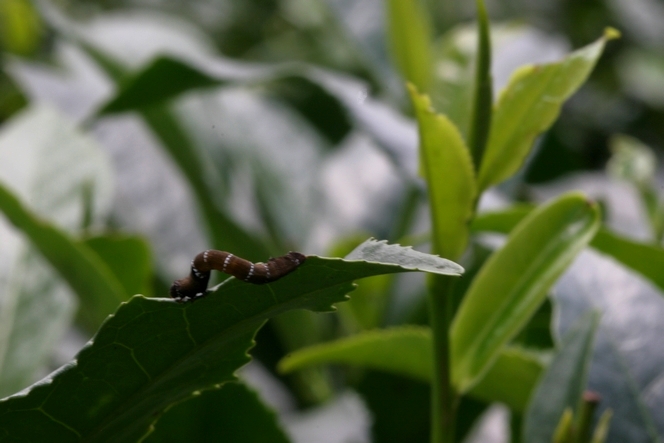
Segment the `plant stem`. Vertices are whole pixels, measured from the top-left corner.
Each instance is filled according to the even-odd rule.
[[[457,401],[457,396],[451,383],[450,348],[449,334],[454,308],[454,303],[451,290],[454,279],[444,276],[430,276],[428,301],[429,305],[429,321],[432,329],[434,353],[434,373],[431,396],[432,417],[431,430],[431,443],[453,443],[455,439],[455,428]]]

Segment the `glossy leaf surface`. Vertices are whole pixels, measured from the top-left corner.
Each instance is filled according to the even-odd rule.
[[[460,392],[466,392],[480,379],[493,363],[506,343],[516,335],[543,301],[549,289],[574,258],[592,239],[599,227],[600,220],[598,207],[581,195],[572,193],[565,195],[533,212],[514,229],[503,247],[491,256],[477,275],[465,296],[454,320],[451,335],[453,380]]]
[[[523,66],[514,73],[508,85],[501,93],[495,107],[488,144],[478,177],[479,188],[481,191],[510,177],[520,168],[532,148],[534,140],[539,134],[548,129],[558,116],[564,103],[586,80],[601,54],[607,41],[617,37],[617,31],[609,29],[602,38],[592,44],[573,52],[560,62],[542,65]]]
[[[421,166],[427,182],[429,199],[433,220],[433,230],[434,250],[444,256],[456,259],[464,252],[468,239],[468,224],[472,215],[474,201],[476,193],[476,187],[473,166],[469,151],[459,131],[446,116],[435,113],[427,96],[422,95],[411,85],[409,90],[418,121],[420,136],[420,152]]]

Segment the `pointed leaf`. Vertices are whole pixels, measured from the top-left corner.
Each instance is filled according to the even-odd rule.
[[[564,411],[569,408],[575,413],[579,412],[579,407],[586,384],[589,366],[592,354],[595,333],[598,325],[599,317],[598,313],[591,313],[580,319],[576,326],[565,336],[560,350],[556,355],[545,372],[534,394],[524,419],[524,441],[535,443],[547,443],[551,442]]]
[[[474,202],[476,194],[476,187],[473,167],[469,152],[458,130],[447,117],[436,113],[431,107],[429,98],[418,93],[413,86],[409,84],[409,90],[418,121],[420,139],[422,168],[427,182],[430,205],[433,219],[433,229],[434,251],[446,257],[457,259],[465,249],[469,234],[468,224],[472,216]]]
[[[234,378],[233,373],[250,359],[246,353],[252,345],[255,333],[268,318],[293,309],[333,311],[333,304],[347,299],[347,293],[353,289],[353,280],[373,275],[412,271],[395,264],[320,258],[311,255],[296,271],[277,281],[263,285],[253,285],[231,278],[212,290],[207,297],[194,303],[179,304],[169,299],[148,299],[138,295],[123,305],[102,326],[94,338],[78,355],[75,360],[21,393],[0,401],[0,434],[16,440],[115,442],[137,441],[169,406],[192,396],[194,392],[214,388]],[[436,272],[455,273],[444,265]]]
[[[405,80],[414,84],[422,91],[428,91],[432,76],[432,56],[430,47],[432,38],[431,27],[423,3],[419,0],[386,0],[386,8],[388,27],[388,33],[391,52],[396,64]]]
[[[433,377],[433,368],[431,330],[425,327],[405,326],[379,330],[363,332],[350,337],[316,345],[292,352],[279,362],[278,369],[285,373],[318,364],[340,363],[369,368],[406,376],[422,381],[431,382]],[[503,351],[484,379],[469,394],[487,401],[504,403],[518,411],[524,411],[542,369],[542,365],[535,357],[520,349],[508,348]]]
[[[557,117],[564,102],[584,83],[601,54],[607,41],[616,38],[619,34],[614,30],[608,28],[603,37],[591,44],[572,53],[560,62],[541,65],[531,65],[522,67],[514,73],[507,87],[501,93],[495,108],[487,149],[479,173],[478,181],[480,192],[510,177],[520,168],[532,148],[535,137],[550,127]]]
[[[452,356],[452,379],[460,392],[466,392],[484,375],[507,342],[519,332],[542,302],[551,286],[579,252],[588,244],[599,228],[600,220],[598,207],[579,194],[571,193],[543,206],[528,216],[513,230],[504,247],[493,254],[479,272],[465,296],[453,322],[451,334]]]
[[[664,267],[664,249],[657,246],[628,239],[605,228],[601,228],[590,243],[592,247],[603,253],[611,256],[625,265],[649,279],[660,288],[664,289],[664,275],[661,271]],[[507,235],[515,226],[534,209],[529,205],[520,205],[500,212],[481,214],[474,219],[471,225],[471,229],[476,232],[481,231],[499,232]]]
[[[483,0],[476,0],[478,20],[478,30],[477,59],[475,67],[475,78],[473,104],[469,134],[468,143],[475,168],[480,169],[491,126],[493,92],[491,70],[491,42],[489,18]]]

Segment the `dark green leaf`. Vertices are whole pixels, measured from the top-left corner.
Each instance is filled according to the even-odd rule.
[[[240,443],[285,443],[289,441],[277,423],[277,417],[260,399],[255,392],[242,383],[225,383],[221,389],[205,391],[194,397],[170,408],[155,425],[155,430],[142,442],[149,443],[173,443],[214,441]]]
[[[468,144],[476,170],[480,169],[491,126],[493,92],[491,71],[491,42],[489,18],[483,0],[476,0],[478,20],[478,39],[477,60],[475,64],[475,79],[473,105],[469,133]]]
[[[353,289],[353,280],[377,274],[411,271],[396,264],[359,261],[363,255],[358,253],[355,261],[310,257],[292,274],[267,285],[252,285],[231,278],[216,288],[205,298],[194,303],[179,304],[168,299],[148,299],[138,295],[123,305],[102,326],[92,341],[79,353],[75,360],[19,395],[10,397],[0,402],[0,435],[26,440],[124,442],[138,440],[169,406],[190,397],[194,392],[213,388],[234,379],[233,373],[250,359],[246,353],[253,343],[253,336],[267,318],[294,309],[308,309],[321,312],[333,310],[333,304],[347,299],[347,293]],[[446,260],[433,258],[441,264],[433,272],[452,273]],[[431,263],[420,264],[411,260],[412,268],[431,267]],[[378,250],[385,248],[379,242]]]

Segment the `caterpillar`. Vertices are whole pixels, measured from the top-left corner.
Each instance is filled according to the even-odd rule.
[[[270,258],[267,263],[253,263],[227,252],[215,250],[207,250],[197,255],[192,262],[190,275],[173,283],[170,289],[170,296],[180,303],[205,297],[211,270],[216,270],[230,275],[240,280],[255,284],[263,284],[275,281],[292,272],[305,261],[306,256],[297,252],[290,252],[286,255],[275,258]]]

